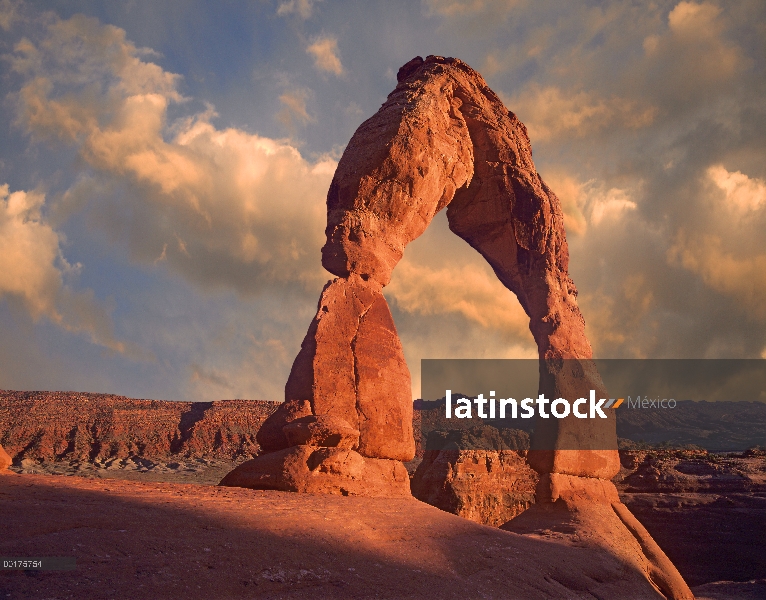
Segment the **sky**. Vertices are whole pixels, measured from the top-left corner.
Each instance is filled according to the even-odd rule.
[[[396,84],[396,70],[416,55],[454,56],[473,66],[528,128],[538,171],[562,201],[571,256],[570,270],[595,356],[602,358],[766,358],[766,9],[765,2],[464,0],[352,2],[330,0],[224,1],[167,0],[0,2],[0,389],[98,392],[141,398],[202,401],[230,398],[283,400],[284,385],[329,274],[321,266],[326,192],[343,149],[358,126],[377,111]],[[529,358],[537,355],[522,307],[475,251],[448,230],[443,212],[407,250],[384,293],[392,309],[418,397],[421,358]]]

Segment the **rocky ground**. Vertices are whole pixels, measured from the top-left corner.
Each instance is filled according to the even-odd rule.
[[[231,470],[247,458],[233,460],[196,458],[165,461],[156,461],[136,456],[125,458],[113,458],[91,462],[75,460],[71,461],[38,461],[31,459],[18,460],[8,469],[20,474],[57,475],[73,475],[101,479],[117,479],[147,482],[187,483],[205,485],[216,485]]]
[[[0,573],[0,597],[9,599],[128,598],[179,598],[193,599],[260,598],[279,599],[332,598],[377,599],[464,598],[658,598],[642,578],[628,572],[608,554],[584,540],[558,535],[528,537],[484,526],[437,509],[413,499],[381,499],[302,494],[195,485],[8,473],[0,477],[0,556],[54,555],[76,557],[77,570],[69,572],[8,571]],[[698,600],[754,599],[765,597],[766,579],[735,582],[716,582],[693,588]]]
[[[385,499],[287,493],[171,483],[152,483],[10,473],[0,477],[0,501],[4,515],[0,525],[0,556],[54,555],[76,557],[77,570],[66,572],[0,572],[0,597],[12,599],[121,598],[272,598],[350,598],[359,599],[456,598],[540,599],[561,598],[660,598],[641,575],[625,570],[625,565],[596,545],[562,536],[523,536],[474,523],[412,499]],[[745,589],[754,590],[761,583],[752,583]]]

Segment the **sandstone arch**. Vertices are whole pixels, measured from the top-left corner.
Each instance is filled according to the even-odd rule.
[[[450,229],[480,252],[506,287],[515,293],[528,316],[541,360],[540,389],[549,397],[578,397],[590,389],[603,389],[576,301],[577,291],[568,273],[568,252],[560,202],[536,172],[526,129],[471,67],[457,59],[432,56],[412,59],[398,71],[398,84],[377,113],[357,128],[340,161],[327,196],[327,241],[322,250],[322,265],[338,277],[326,286],[285,388],[285,401],[260,430],[257,438],[265,454],[234,469],[221,484],[264,489],[386,496],[409,495],[409,482],[402,463],[414,456],[410,378],[389,308],[381,292],[408,243],[422,234],[437,212],[446,207]],[[541,475],[534,506],[503,527],[523,533],[563,526],[607,548],[630,567],[641,570],[659,594],[674,598],[693,598],[679,573],[619,499],[610,478],[620,471],[614,418],[606,420],[551,419],[537,423],[529,462]],[[576,369],[565,366],[562,359],[576,359]]]
[[[368,458],[407,461],[413,453],[409,377],[391,315],[381,292],[408,243],[422,234],[436,213],[446,207],[450,228],[484,256],[504,285],[516,294],[530,318],[530,328],[549,369],[540,380],[544,393],[572,396],[601,385],[597,372],[587,361],[592,355],[576,300],[577,291],[568,273],[568,251],[559,201],[536,172],[526,128],[470,67],[455,58],[415,58],[399,70],[399,83],[378,112],[359,127],[342,156],[327,196],[327,241],[322,250],[322,264],[338,278],[325,287],[314,319],[286,384],[284,407],[263,427],[258,440],[266,451],[282,451],[289,446],[281,427],[293,419],[313,415],[333,415],[359,431],[358,452]],[[614,421],[583,424],[573,419],[553,422],[536,437],[548,448],[556,447],[557,438],[583,450],[533,451],[530,463],[541,473],[610,478],[619,470]],[[575,375],[556,369],[556,359],[581,359],[584,371]]]

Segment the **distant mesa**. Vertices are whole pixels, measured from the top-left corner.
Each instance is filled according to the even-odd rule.
[[[146,457],[155,461],[186,457],[230,460],[255,456],[260,449],[256,440],[256,433],[266,418],[275,411],[279,403],[266,401],[228,400],[198,403],[152,400],[137,400],[114,395],[64,392],[19,392],[0,390],[0,442],[13,458],[37,461],[102,461],[115,458]]]

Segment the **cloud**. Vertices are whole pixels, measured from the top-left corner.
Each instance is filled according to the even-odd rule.
[[[45,201],[43,193],[19,191],[9,194],[9,185],[0,185],[0,294],[17,296],[34,319],[45,315],[58,322],[62,319],[56,307],[56,297],[62,285],[62,271],[75,268],[64,261],[59,248],[60,237],[53,229],[42,221],[40,210]]]
[[[608,188],[605,181],[593,179],[582,183],[562,169],[554,169],[546,172],[544,179],[560,199],[564,215],[565,229],[568,235],[582,236],[587,233],[589,226],[614,225],[614,222],[624,218],[626,213],[637,209],[637,204],[634,198],[636,191],[614,187]]]
[[[581,137],[600,132],[608,128],[637,129],[651,125],[657,113],[657,108],[639,102],[617,97],[604,98],[593,92],[563,90],[555,86],[541,86],[537,84],[531,84],[515,97],[507,98],[505,102],[527,126],[531,139],[537,141],[545,141],[564,136],[572,136]]]
[[[675,242],[668,251],[668,259],[671,264],[679,264],[690,271],[699,275],[707,286],[734,299],[740,306],[759,319],[766,319],[766,253],[744,256],[737,256],[725,247],[724,241],[718,236],[706,234],[692,236],[682,229],[676,237]]]
[[[680,2],[668,13],[666,30],[647,35],[643,41],[643,56],[637,56],[635,66],[626,70],[626,75],[644,87],[646,94],[671,110],[682,103],[688,111],[690,100],[696,103],[705,103],[713,95],[731,92],[726,86],[747,67],[748,61],[739,46],[729,38],[731,32],[721,8],[711,3]]]
[[[729,172],[720,164],[709,167],[706,172],[707,176],[718,188],[724,192],[726,205],[741,212],[755,211],[766,205],[766,181],[756,178],[750,178],[739,171]]]
[[[587,228],[587,221],[583,213],[585,202],[584,185],[575,178],[567,174],[562,169],[554,169],[545,171],[542,177],[560,200],[564,219],[565,231],[568,236],[585,234]]]
[[[27,78],[16,98],[19,123],[36,139],[55,139],[75,146],[87,170],[63,199],[69,207],[81,207],[116,240],[127,240],[133,260],[145,263],[160,261],[202,286],[226,285],[242,292],[255,292],[275,283],[301,282],[311,287],[325,279],[319,264],[319,250],[323,241],[324,197],[337,163],[327,158],[310,164],[290,142],[272,139],[233,128],[219,129],[211,123],[216,116],[212,107],[168,124],[168,106],[186,102],[178,90],[179,77],[144,59],[151,54],[127,41],[123,30],[78,15],[66,21],[55,20],[38,43],[26,40],[17,45],[11,66]],[[299,94],[287,92],[281,99],[293,120],[310,118]],[[110,197],[87,192],[112,186],[121,192]]]
[[[277,118],[290,129],[294,129],[297,124],[305,124],[317,120],[309,114],[306,105],[310,92],[305,89],[295,89],[283,93],[279,98],[280,102],[283,106],[282,110],[278,113]]]
[[[9,31],[14,22],[18,21],[20,18],[18,11],[18,4],[10,0],[0,0],[0,30]]]
[[[511,337],[525,338],[529,336],[529,319],[513,293],[506,289],[488,268],[478,270],[474,265],[453,266],[438,268],[412,262],[405,257],[396,267],[394,276],[386,291],[395,301],[399,309],[413,314],[432,315],[458,314],[473,323]]]
[[[277,15],[282,16],[292,14],[296,14],[301,18],[305,20],[311,17],[314,4],[322,0],[284,0],[279,3],[277,10]]]
[[[81,266],[68,264],[61,251],[62,235],[55,231],[44,219],[41,211],[45,202],[45,196],[39,192],[17,191],[9,194],[9,185],[0,185],[0,296],[20,303],[33,320],[38,321],[42,316],[67,331],[88,335],[92,342],[113,351],[134,358],[148,358],[147,354],[136,347],[117,340],[114,335],[111,320],[108,313],[95,298],[92,290],[76,291],[65,284],[64,279],[77,273]]]
[[[423,4],[426,14],[430,16],[453,17],[460,17],[488,12],[494,14],[501,14],[506,13],[521,3],[517,0],[424,0]]]
[[[637,206],[635,202],[631,200],[629,194],[624,190],[614,188],[610,188],[598,197],[592,200],[590,204],[590,223],[597,226],[604,222],[613,221],[620,218],[625,211],[629,211],[636,210]]]
[[[756,177],[750,177],[740,171],[730,171],[720,164],[713,164],[703,171],[699,191],[702,200],[701,205],[707,208],[702,218],[692,219],[679,225],[667,249],[667,259],[670,265],[680,266],[699,277],[708,288],[726,296],[752,319],[766,321],[766,246],[763,241],[763,230],[766,217],[766,181]]]
[[[314,57],[315,67],[321,71],[330,72],[337,76],[343,75],[344,70],[343,66],[338,55],[337,39],[329,36],[318,37],[312,44],[307,47],[307,53]]]

